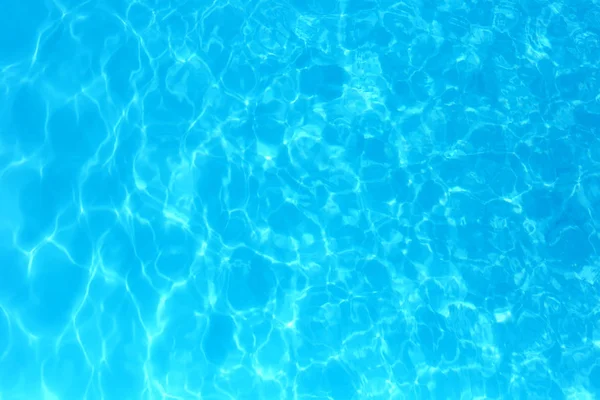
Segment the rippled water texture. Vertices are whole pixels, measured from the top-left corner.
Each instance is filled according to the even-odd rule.
[[[596,1],[488,0],[281,0],[253,1],[3,0],[0,13],[0,400],[206,400],[595,399],[600,397],[600,262],[598,258],[600,198],[600,4]]]

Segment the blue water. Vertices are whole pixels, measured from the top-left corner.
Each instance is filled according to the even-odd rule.
[[[267,399],[313,400],[320,399],[600,399],[600,50],[600,3],[593,1],[502,0],[498,1],[364,0],[176,0],[3,0],[0,15],[0,400]]]

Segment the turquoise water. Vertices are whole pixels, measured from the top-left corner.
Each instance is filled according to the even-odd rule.
[[[598,258],[600,197],[600,4],[595,1],[551,2],[543,0],[499,1],[280,0],[258,1],[122,1],[3,0],[0,15],[0,400],[267,399],[570,399],[600,399],[600,262]]]

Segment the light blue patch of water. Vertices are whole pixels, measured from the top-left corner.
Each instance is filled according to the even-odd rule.
[[[333,0],[323,1],[28,1],[10,3],[0,14],[0,399],[149,399],[251,400],[256,399],[591,399],[600,397],[598,215],[600,211],[598,65],[600,58],[600,8],[591,2],[551,4],[543,0],[462,2]]]

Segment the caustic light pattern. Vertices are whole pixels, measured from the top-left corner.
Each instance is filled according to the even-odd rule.
[[[495,0],[439,1],[422,0],[165,0],[5,0],[0,10],[0,400],[164,400],[561,399],[600,399],[600,262],[598,258],[600,198],[600,6],[597,1]]]

